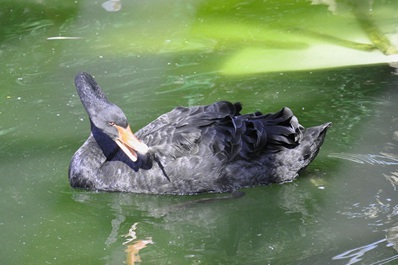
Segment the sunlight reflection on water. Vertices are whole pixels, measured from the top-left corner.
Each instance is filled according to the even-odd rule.
[[[333,257],[332,259],[335,260],[349,260],[345,264],[349,265],[357,263],[362,261],[363,260],[365,255],[372,255],[372,253],[368,253],[387,241],[387,239],[384,239],[377,241],[367,245],[352,249],[340,254]],[[371,264],[377,265],[375,264],[379,265],[386,264],[390,262],[398,259],[398,255],[395,255]]]
[[[329,153],[328,156],[330,157],[339,158],[343,159],[362,164],[367,163],[373,165],[377,164],[382,165],[398,165],[398,158],[393,156],[390,156],[387,154],[376,155],[372,154],[358,154],[338,153]]]

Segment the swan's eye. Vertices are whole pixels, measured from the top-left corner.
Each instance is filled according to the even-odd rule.
[[[116,124],[114,122],[110,122],[108,123],[110,126],[114,126]]]

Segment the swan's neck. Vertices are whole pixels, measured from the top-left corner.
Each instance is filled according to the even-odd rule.
[[[96,177],[98,176],[100,168],[106,162],[106,157],[103,153],[101,149],[97,144],[96,141],[92,135],[84,142],[84,143],[76,152],[72,158],[69,168],[69,180],[72,187],[75,187],[91,189],[95,189],[96,185]]]
[[[69,168],[69,179],[72,186],[91,189],[95,189],[98,184],[96,183],[101,175],[102,168],[105,163],[113,159],[118,150],[118,146],[112,139],[91,123],[91,133],[89,137],[79,149],[77,150],[72,159]]]

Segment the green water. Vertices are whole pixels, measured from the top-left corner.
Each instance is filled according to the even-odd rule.
[[[275,68],[256,71],[228,71],[237,64],[230,62],[245,48],[267,48],[277,57],[293,51],[296,56],[323,41],[340,48],[339,44],[301,34],[305,28],[314,32],[323,28],[316,20],[325,17],[324,34],[370,43],[345,4],[334,15],[324,6],[315,6],[306,1],[269,2],[265,7],[261,2],[225,1],[123,1],[120,11],[108,12],[98,2],[88,1],[1,1],[0,22],[0,166],[0,264],[127,264],[133,248],[141,240],[151,241],[139,253],[142,264],[385,264],[397,261],[398,200],[396,188],[398,175],[398,78],[387,64],[349,65],[350,57],[339,58],[348,66],[334,69],[313,69],[313,65],[301,65],[302,71],[289,71],[284,61],[274,62]],[[94,75],[111,100],[125,111],[133,130],[137,130],[161,114],[179,105],[187,106],[210,103],[219,100],[241,101],[246,112],[258,110],[268,113],[289,105],[305,127],[332,121],[333,125],[318,157],[296,182],[286,184],[245,189],[246,196],[236,199],[192,202],[200,199],[224,196],[218,194],[194,196],[153,196],[133,194],[92,192],[70,189],[67,178],[69,159],[89,135],[89,122],[73,85],[74,75],[81,70]],[[398,19],[390,10],[396,3],[381,1],[374,6],[377,23],[386,34],[393,33]],[[136,238],[130,242],[125,236],[136,222]],[[286,34],[288,27],[301,28],[300,34]],[[307,61],[325,60],[318,54],[313,54]],[[361,51],[361,57],[372,56],[381,52],[370,53]],[[358,51],[352,49],[354,62]],[[47,39],[61,36],[68,39]]]

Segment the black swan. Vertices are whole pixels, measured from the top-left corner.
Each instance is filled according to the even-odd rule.
[[[195,194],[207,192],[229,192],[245,187],[292,181],[316,156],[323,142],[330,123],[306,129],[300,125],[290,109],[285,107],[277,113],[265,114],[258,112],[247,114],[239,114],[242,108],[241,104],[222,101],[206,106],[178,107],[158,118],[134,134],[131,132],[126,116],[120,108],[108,101],[105,95],[92,76],[86,73],[79,73],[74,80],[81,100],[88,114],[91,125],[91,134],[74,155],[69,165],[69,180],[72,187],[94,190],[160,194]]]

